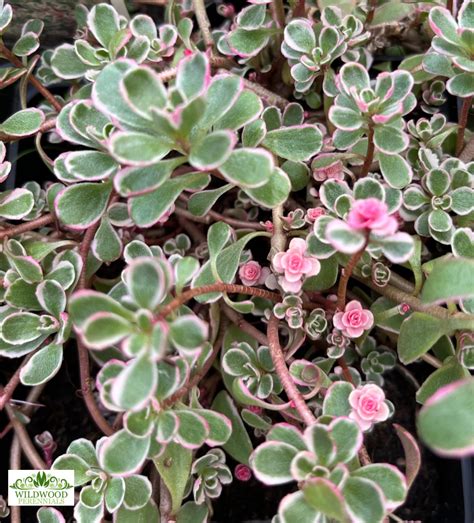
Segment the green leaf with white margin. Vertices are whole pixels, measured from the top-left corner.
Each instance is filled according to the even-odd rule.
[[[207,506],[205,504],[199,505],[197,503],[189,501],[182,506],[179,511],[177,515],[176,523],[206,523],[208,520],[209,511]]]
[[[207,339],[208,335],[208,324],[196,316],[191,314],[178,317],[170,324],[168,338],[171,343],[179,350],[186,351],[198,349]]]
[[[119,166],[108,154],[97,151],[87,150],[85,151],[74,151],[67,154],[64,160],[66,169],[71,175],[80,180],[101,180],[109,177],[115,174]]]
[[[150,500],[143,508],[136,510],[132,510],[128,509],[124,506],[120,507],[116,514],[115,513],[114,523],[146,523],[158,521],[160,517],[159,512],[153,500]]]
[[[262,145],[278,156],[285,159],[295,161],[307,161],[320,151],[322,144],[322,134],[316,126],[312,125],[298,125],[300,126],[284,127],[268,132],[263,140]]]
[[[88,473],[91,467],[83,458],[69,452],[58,457],[53,463],[51,469],[54,470],[74,470],[74,486],[80,486],[87,483],[92,479]]]
[[[185,99],[190,100],[200,95],[208,85],[210,78],[210,66],[207,56],[203,53],[198,52],[190,56],[179,61],[178,69],[176,79],[176,86]]]
[[[348,195],[352,193],[348,186],[345,182],[341,182],[334,180],[326,180],[322,185],[320,191],[320,197],[322,202],[327,209],[333,210],[336,202],[339,196],[346,194]]]
[[[186,487],[190,474],[192,459],[192,451],[174,442],[167,445],[163,453],[157,458],[153,459],[155,465],[160,475],[171,494],[172,502],[171,513],[176,514],[180,507],[183,499]]]
[[[37,517],[38,523],[65,523],[64,516],[57,509],[50,507],[44,507],[44,506],[39,509],[37,513]]]
[[[421,295],[421,299],[423,303],[427,304],[449,302],[457,301],[463,298],[468,298],[474,296],[474,260],[465,258],[453,258],[451,259],[441,260],[436,262],[423,287]]]
[[[188,201],[188,210],[195,216],[202,216],[206,215],[220,197],[227,192],[233,187],[231,184],[226,184],[221,187],[214,189],[203,191],[193,193]]]
[[[156,164],[169,153],[173,145],[169,140],[162,136],[159,139],[155,136],[142,132],[120,131],[113,134],[109,142],[109,150],[116,160],[123,164],[135,166],[146,166]]]
[[[409,142],[407,135],[397,128],[387,125],[376,126],[374,132],[374,142],[377,149],[383,153],[390,154],[395,154],[400,153],[405,150]]]
[[[451,357],[444,362],[442,366],[434,371],[423,383],[416,393],[416,401],[423,404],[442,387],[459,380],[469,377],[470,373],[464,366],[460,364],[456,357]]]
[[[230,131],[217,131],[208,135],[197,143],[191,146],[189,158],[189,163],[195,168],[199,170],[210,170],[215,169],[222,165],[228,159],[231,154],[236,142],[236,135]]]
[[[198,124],[198,129],[210,129],[233,105],[242,91],[242,80],[238,75],[225,74],[213,76],[211,83],[206,91],[206,106],[203,116]]]
[[[348,224],[341,220],[332,220],[326,228],[326,240],[338,251],[347,254],[352,254],[360,250],[365,245],[365,238],[363,234],[350,228]]]
[[[94,6],[88,14],[87,21],[88,28],[89,28],[97,40],[103,47],[108,48],[111,41],[120,28],[120,19],[116,10],[111,6],[107,4],[100,4],[95,6]]]
[[[195,258],[191,256],[187,256],[179,259],[176,263],[174,268],[175,274],[175,283],[176,293],[180,294],[185,286],[192,280],[199,270],[200,266],[199,261]]]
[[[149,449],[150,441],[148,437],[140,438],[133,436],[123,429],[106,439],[99,449],[98,456],[99,462],[102,469],[111,474],[118,476],[126,476],[138,470],[143,463],[147,455]]]
[[[354,183],[353,195],[356,200],[371,198],[375,198],[384,202],[385,198],[385,192],[384,188],[381,183],[376,180],[372,178],[364,178],[357,180],[355,184]]]
[[[393,263],[401,264],[409,260],[414,251],[414,242],[412,237],[407,233],[399,232],[376,242],[381,249],[385,257]]]
[[[296,455],[298,451],[295,447],[286,443],[273,441],[267,441],[257,447],[250,457],[250,465],[257,479],[268,485],[279,485],[293,481],[293,477],[290,470],[290,466],[293,459]]]
[[[39,284],[36,290],[36,296],[43,309],[53,315],[54,317],[59,318],[61,313],[66,309],[66,296],[65,292],[59,283],[53,280],[46,280]]]
[[[346,503],[347,510],[352,521],[356,521],[362,523],[382,523],[385,515],[383,490],[373,482],[367,479],[358,477],[349,477],[342,488],[343,495]]]
[[[80,60],[73,45],[69,44],[62,44],[54,50],[51,60],[51,67],[53,71],[58,77],[67,80],[81,78],[87,71],[89,67]]]
[[[441,336],[450,332],[449,324],[446,320],[435,317],[425,313],[416,311],[402,323],[398,340],[398,352],[401,363],[408,364],[415,361],[431,349]]]
[[[340,489],[329,480],[325,478],[309,478],[305,484],[303,489],[303,493],[306,501],[313,508],[327,517],[340,521],[348,521],[348,517],[345,508],[345,503]]]
[[[278,510],[279,523],[317,523],[320,519],[320,513],[310,506],[305,499],[302,491],[298,491],[294,493],[286,495],[281,501]]]
[[[114,403],[126,410],[135,410],[144,407],[156,390],[158,375],[156,364],[150,360],[147,356],[142,356],[129,362],[119,376],[113,380],[110,392],[111,397]]]
[[[107,312],[99,312],[88,318],[88,320],[84,323],[82,331],[83,340],[88,347],[99,350],[103,350],[117,343],[133,332],[133,325],[121,316]]]
[[[125,507],[131,510],[136,510],[145,506],[150,499],[152,492],[152,484],[146,476],[136,475],[132,475],[124,478],[125,484],[125,494],[123,502]]]
[[[393,188],[402,189],[407,186],[411,182],[413,174],[410,164],[401,156],[397,154],[392,155],[388,155],[380,152],[378,156],[382,174],[386,182]]]
[[[0,331],[2,339],[9,343],[16,345],[19,345],[30,342],[40,337],[42,333],[40,329],[42,325],[41,316],[27,312],[16,312],[6,317],[0,325]]]
[[[262,186],[257,188],[244,188],[245,193],[252,198],[252,200],[266,208],[273,208],[285,202],[287,199],[292,189],[291,182],[287,174],[281,169],[277,167],[273,169],[269,181]]]
[[[348,399],[350,394],[354,389],[353,385],[347,382],[338,381],[329,387],[323,402],[323,414],[331,416],[347,416],[352,410]]]
[[[212,410],[222,413],[231,421],[232,427],[231,435],[227,441],[222,447],[232,458],[241,463],[247,465],[249,464],[249,457],[253,449],[251,441],[233,400],[226,391],[221,391],[216,396],[212,404]]]
[[[52,343],[44,347],[37,352],[32,357],[22,368],[20,374],[20,379],[23,384],[29,386],[35,386],[46,382],[56,375],[61,366],[63,358],[63,346]]]
[[[162,302],[171,285],[172,276],[169,265],[166,261],[153,258],[141,257],[133,260],[126,274],[125,279],[128,288],[132,298],[139,307],[152,311]]]
[[[200,409],[195,411],[200,416],[206,420],[209,426],[209,436],[207,437],[206,444],[211,447],[224,445],[229,439],[232,432],[232,425],[229,419],[222,414],[206,409]]]
[[[256,188],[265,185],[269,180],[274,168],[274,164],[272,155],[263,149],[251,148],[242,148],[233,151],[225,163],[221,165],[219,170],[226,180],[244,188]]]
[[[123,478],[113,477],[108,480],[106,488],[104,495],[104,499],[107,510],[112,513],[116,511],[122,504],[124,498],[125,492],[125,484]]]
[[[336,255],[328,258],[320,260],[320,270],[318,275],[307,278],[304,283],[304,289],[314,292],[318,292],[326,290],[332,287],[336,283],[339,270],[339,266]]]
[[[110,263],[120,258],[122,251],[122,242],[118,234],[108,218],[105,216],[101,218],[101,223],[95,235],[91,245],[92,252],[97,259],[105,263]]]
[[[234,103],[215,124],[214,129],[225,129],[236,130],[253,121],[259,117],[263,109],[263,104],[259,96],[249,90],[245,89],[239,94],[237,99]]]
[[[31,211],[34,205],[34,198],[32,193],[26,189],[19,188],[11,191],[6,191],[1,194],[0,201],[0,217],[7,219],[16,220],[23,218]]]
[[[0,125],[0,132],[4,133],[13,137],[18,137],[27,136],[35,133],[39,130],[45,119],[44,113],[40,110],[35,108],[29,108],[16,112]]]
[[[447,81],[446,87],[449,93],[454,96],[457,96],[461,98],[466,98],[474,95],[474,74],[471,72],[464,72],[454,76]]]
[[[464,227],[456,230],[453,236],[451,243],[453,254],[458,257],[462,257],[467,258],[474,259],[474,233],[469,227]]]
[[[474,395],[474,380],[472,377],[443,387],[429,399],[419,413],[417,422],[418,432],[423,441],[436,453],[442,456],[456,458],[465,457],[474,453],[474,425],[472,421],[472,407]]]
[[[65,189],[58,194],[55,200],[56,213],[61,223],[71,228],[80,230],[88,228],[99,220],[105,211],[112,189],[112,184],[108,182],[106,183],[85,183],[73,185]]]
[[[38,36],[34,32],[29,31],[21,35],[20,37],[13,46],[12,51],[16,56],[26,57],[33,53],[38,49],[40,44]]]
[[[130,322],[134,320],[134,314],[108,295],[96,291],[88,290],[83,290],[75,293],[69,303],[69,311],[74,324],[78,329],[82,329],[91,316],[101,312],[108,312],[122,317]]]
[[[148,194],[131,198],[130,203],[130,208],[131,216],[135,223],[140,227],[150,227],[158,221],[172,205],[184,189],[201,191],[209,182],[210,178],[208,174],[201,172],[194,172],[170,179],[163,183],[159,188]]]
[[[316,40],[313,28],[309,20],[303,19],[297,19],[292,21],[285,27],[284,34],[285,43],[293,49],[302,53],[308,54],[311,53],[316,46]]]
[[[123,78],[122,82],[123,90],[127,100],[132,106],[134,110],[144,117],[152,119],[151,112],[152,108],[160,109],[165,108],[167,101],[167,92],[158,76],[149,68],[145,67],[139,67],[128,72]]]
[[[356,470],[351,473],[352,477],[364,478],[373,482],[382,489],[385,500],[385,507],[390,510],[394,510],[405,501],[407,493],[407,485],[406,480],[402,473],[393,465],[385,464],[370,464]]]

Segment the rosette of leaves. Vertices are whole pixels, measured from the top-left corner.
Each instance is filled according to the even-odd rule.
[[[472,226],[474,218],[473,214],[474,208],[474,191],[473,187],[474,173],[474,162],[466,164],[455,158],[448,158],[447,160],[429,170],[423,177],[420,184],[414,184],[407,187],[403,194],[403,210],[407,212],[407,218],[415,221],[415,230],[420,236],[433,238],[440,243],[447,245],[451,244],[455,230],[459,227]]]
[[[213,499],[218,498],[221,494],[223,486],[231,483],[233,478],[230,470],[226,463],[225,453],[220,449],[216,448],[211,450],[204,455],[195,460],[192,465],[191,472],[193,476],[190,480],[188,489],[192,492],[195,501],[199,506]]]
[[[74,287],[82,267],[82,261],[77,253],[69,250],[56,254],[58,248],[70,245],[69,241],[48,242],[32,239],[21,242],[11,239],[4,244],[0,264],[4,287],[1,294],[4,305],[1,309],[0,355],[10,358],[20,357],[31,352],[37,351],[21,369],[20,378],[22,383],[31,386],[46,382],[58,372],[63,358],[63,344],[70,338],[71,324],[68,315],[65,311],[68,295]]]
[[[405,124],[402,117],[412,111],[416,104],[416,98],[411,92],[414,78],[406,71],[400,70],[390,73],[384,72],[379,74],[373,87],[367,69],[360,64],[350,62],[342,66],[337,79],[337,84],[340,92],[335,99],[334,104],[329,111],[329,119],[336,129],[332,139],[336,148],[345,150],[352,147],[364,137],[366,137],[370,148],[373,144],[377,152],[382,174],[389,185],[398,188],[406,186],[411,180],[411,167],[400,154],[408,147],[408,136],[404,131]]]
[[[156,364],[172,351],[180,355],[182,364],[186,366],[197,359],[207,338],[208,326],[186,307],[167,321],[154,314],[158,306],[166,300],[174,280],[173,268],[165,258],[153,257],[148,246],[137,243],[127,249],[126,255],[132,258],[123,276],[123,280],[112,289],[109,295],[90,290],[79,291],[71,298],[69,308],[76,330],[87,347],[99,351],[120,345],[122,357],[128,362],[109,362],[103,370],[103,379],[107,381],[106,393],[111,398],[106,404],[114,404],[124,409],[137,408],[144,405],[156,392],[159,387],[158,378],[160,371]]]
[[[94,179],[83,183],[75,183],[60,193],[56,200],[56,210],[62,222],[72,228],[86,228],[101,218],[113,188],[122,196],[128,198],[131,219],[140,227],[150,227],[162,218],[183,190],[201,190],[211,181],[208,172],[217,169],[228,185],[221,188],[224,192],[234,186],[240,187],[256,202],[266,207],[273,207],[286,199],[291,187],[288,175],[276,165],[270,152],[255,146],[236,147],[238,130],[261,115],[263,106],[258,96],[242,87],[241,78],[226,74],[211,77],[208,58],[203,54],[197,53],[180,61],[174,87],[166,90],[159,76],[150,69],[129,61],[119,60],[107,66],[98,76],[92,90],[93,109],[88,101],[69,104],[60,114],[58,126],[61,135],[69,141],[94,148],[98,151],[80,151],[62,156],[55,161],[55,169],[64,180],[79,182],[90,175],[90,162],[95,158],[103,168],[94,169]],[[307,159],[321,148],[321,132],[313,125],[295,125],[267,133],[262,144],[273,153],[283,158]],[[191,171],[172,179],[173,171],[185,162],[190,163]],[[98,131],[91,141],[90,136],[90,122]],[[120,123],[121,130],[113,130],[110,120]],[[172,151],[177,152],[172,159],[165,158]],[[118,164],[126,166],[116,174]],[[95,180],[102,183],[89,183]]]
[[[300,329],[303,325],[305,313],[302,307],[303,303],[301,297],[294,295],[286,295],[283,300],[283,301],[275,305],[273,309],[273,314],[279,319],[284,319],[291,329]]]
[[[449,78],[446,87],[450,94],[463,98],[474,96],[474,62],[473,58],[474,50],[474,45],[472,36],[474,28],[474,2],[467,0],[462,5],[458,13],[456,21],[450,12],[445,8],[437,6],[430,10],[429,17],[429,24],[435,35],[431,42],[430,50],[423,59],[423,66],[426,71],[432,74]]]
[[[383,373],[394,368],[396,361],[396,355],[383,346],[377,347],[376,340],[371,336],[367,336],[360,346],[356,345],[356,349],[360,356],[362,357],[360,365],[362,370],[366,377],[366,380],[382,386],[384,382]]]
[[[347,254],[351,254],[360,250],[367,240],[362,232],[351,229],[344,220],[348,213],[354,200],[369,198],[376,198],[385,202],[390,214],[398,210],[402,203],[402,195],[401,191],[381,183],[373,178],[358,179],[351,190],[346,183],[328,180],[321,185],[320,197],[323,204],[331,213],[320,217],[314,222],[314,234],[308,238],[308,251],[316,257],[327,258],[331,256],[337,251]],[[380,237],[371,232],[367,246],[367,251],[374,257],[378,258],[382,255],[394,263],[401,263],[408,260],[413,252],[414,246],[413,238],[407,233],[398,232],[390,236]]]
[[[362,443],[362,435],[357,423],[345,417],[332,418],[325,416],[317,423],[306,428],[303,434],[296,428],[287,424],[275,424],[268,433],[265,442],[257,447],[251,457],[250,463],[257,478],[268,485],[277,485],[294,481],[298,482],[298,491],[286,496],[281,500],[278,511],[278,518],[281,523],[292,523],[302,518],[308,521],[316,521],[322,518],[327,518],[334,521],[359,521],[369,523],[382,522],[386,515],[403,503],[407,492],[406,480],[399,470],[389,464],[373,464],[361,467],[356,464],[357,453]],[[361,496],[364,501],[360,504]]]
[[[217,34],[217,45],[220,52],[225,55],[232,56],[237,56],[241,58],[245,61],[257,55],[267,46],[270,40],[271,36],[277,34],[279,30],[275,28],[272,18],[268,11],[266,3],[256,3],[242,9],[234,19],[234,26],[230,31],[222,34]]]
[[[447,138],[456,130],[456,126],[447,124],[446,118],[443,114],[439,113],[432,116],[429,120],[426,118],[421,118],[416,121],[410,120],[407,124],[407,129],[412,137],[416,139],[412,141],[414,146],[413,148],[416,152],[421,148],[425,148],[435,150],[439,150]],[[409,154],[410,159],[414,156],[410,149]],[[416,163],[415,157],[412,163]]]
[[[296,19],[289,22],[284,31],[284,41],[282,45],[282,53],[288,60],[291,67],[291,75],[295,82],[295,91],[300,92],[307,92],[311,87],[316,79],[329,73],[329,78],[333,81],[334,73],[330,70],[332,62],[343,55],[349,49],[362,43],[368,36],[361,21],[353,15],[343,16],[339,8],[335,7],[327,7],[322,11],[321,22],[314,24],[307,19]],[[329,94],[333,95],[333,89],[329,88]]]
[[[161,25],[158,31],[154,21],[149,16],[141,14],[134,17],[128,22],[126,18],[118,14],[116,10],[108,4],[102,3],[94,6],[89,13],[84,5],[78,11],[79,15],[78,21],[85,38],[79,38],[72,44],[63,44],[56,48],[51,55],[47,55],[43,61],[43,78],[48,68],[48,61],[53,73],[60,79],[72,80],[83,78],[93,82],[100,71],[108,64],[120,58],[126,58],[141,63],[145,61],[158,62],[174,54],[174,48],[178,34],[176,27],[169,24]]]
[[[182,256],[184,256],[191,247],[191,241],[189,237],[185,234],[178,234],[175,238],[171,238],[164,243],[163,248],[164,253],[170,256],[176,254]]]
[[[320,308],[316,308],[311,311],[309,315],[305,318],[304,323],[304,329],[306,333],[311,340],[315,340],[320,339],[327,328],[328,323],[326,318],[326,314],[324,310]]]
[[[105,510],[114,515],[114,521],[126,516],[139,519],[151,511],[157,514],[156,507],[151,499],[152,487],[149,479],[145,476],[136,474],[148,450],[148,443],[138,438],[134,438],[122,429],[111,437],[99,439],[95,447],[90,441],[83,438],[74,441],[70,444],[65,453],[57,458],[52,465],[52,470],[74,470],[74,487],[81,487],[79,500],[74,509],[74,516],[78,523],[99,523],[105,515]]]
[[[222,369],[229,375],[234,377],[240,382],[239,386],[248,390],[248,393],[255,396],[260,399],[265,399],[274,394],[279,395],[282,391],[282,385],[275,371],[269,348],[265,346],[259,346],[256,351],[250,344],[244,342],[240,342],[226,351],[222,359]]]

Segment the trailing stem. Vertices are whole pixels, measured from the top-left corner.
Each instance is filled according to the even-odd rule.
[[[36,89],[53,107],[57,112],[61,111],[62,105],[54,96],[34,75],[30,75],[28,78],[29,83],[36,88]],[[20,59],[13,54],[4,44],[3,42],[0,42],[0,54],[4,56],[11,64],[18,68],[24,69],[24,66]]]
[[[0,241],[7,237],[11,237],[36,229],[43,227],[55,222],[55,218],[53,214],[47,214],[43,216],[34,220],[17,225],[0,231]]]
[[[206,47],[212,50],[214,43],[211,32],[211,26],[207,14],[204,0],[193,0],[193,2],[196,18]]]
[[[367,235],[365,242],[362,248],[358,251],[352,255],[348,263],[344,268],[341,276],[339,282],[337,295],[338,297],[337,306],[340,310],[344,309],[346,301],[347,286],[354,269],[361,258],[367,247],[369,236]]]
[[[459,124],[456,143],[456,156],[459,157],[463,150],[464,146],[464,142],[465,130],[467,125],[469,113],[472,103],[474,96],[469,97],[465,98],[464,97],[459,118]]]
[[[272,314],[268,324],[267,333],[268,343],[274,366],[277,373],[288,397],[293,402],[296,409],[304,421],[307,426],[316,423],[316,418],[309,408],[304,399],[298,390],[292,378],[286,365],[285,358],[280,345],[278,330],[278,319]]]

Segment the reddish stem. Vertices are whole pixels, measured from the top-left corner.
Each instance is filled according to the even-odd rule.
[[[5,406],[10,400],[12,398],[13,394],[20,382],[20,374],[21,370],[32,357],[36,351],[33,351],[24,358],[22,362],[8,382],[4,387],[0,387],[0,411],[2,411]]]
[[[464,97],[459,118],[459,124],[456,143],[456,155],[458,158],[461,154],[464,147],[464,143],[465,129],[467,125],[470,110],[474,96],[469,97],[465,98]]]
[[[366,177],[368,174],[373,161],[375,149],[374,138],[374,130],[372,126],[373,125],[369,125],[368,133],[367,137],[368,143],[367,153],[365,159],[360,176],[361,177]]]
[[[343,310],[345,306],[346,302],[346,298],[347,288],[348,282],[352,274],[354,269],[364,253],[367,247],[369,239],[369,235],[367,233],[365,242],[362,248],[358,251],[352,255],[348,263],[344,268],[339,282],[337,295],[338,297],[337,305],[338,309]]]
[[[62,108],[61,104],[54,96],[34,75],[30,75],[28,78],[29,83],[34,86],[39,93],[52,105],[57,112],[60,112]],[[16,67],[20,68],[24,68],[24,65],[19,58],[14,55],[4,44],[3,42],[0,42],[0,54],[1,54]]]
[[[95,401],[92,391],[92,385],[93,381],[90,375],[88,350],[77,336],[77,343],[79,362],[81,389],[86,406],[92,418],[101,431],[108,436],[113,434],[114,430],[105,419],[99,409]],[[87,268],[87,259],[90,247],[100,222],[98,222],[87,229],[80,246],[79,252],[83,262],[83,266],[77,287],[77,290],[86,288]]]
[[[21,234],[50,224],[56,220],[52,214],[47,214],[39,218],[11,227],[5,230],[0,231],[0,240],[2,240],[6,237],[9,237]]]
[[[267,335],[270,351],[275,369],[277,373],[289,399],[293,401],[296,409],[306,424],[309,425],[316,423],[316,418],[307,405],[304,399],[298,390],[292,378],[286,365],[285,358],[280,345],[278,329],[278,319],[272,314],[267,326]]]

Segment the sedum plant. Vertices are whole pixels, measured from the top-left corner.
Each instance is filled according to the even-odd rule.
[[[472,41],[474,2],[466,0],[459,8],[436,6],[416,15],[410,2],[330,6],[301,1],[255,0],[242,7],[222,3],[217,11],[224,16],[211,25],[203,0],[170,3],[159,21],[137,10],[128,16],[106,3],[78,7],[75,40],[42,50],[43,20],[28,20],[13,41],[9,36],[15,9],[0,0],[0,88],[17,88],[21,107],[0,122],[0,353],[9,380],[0,385],[0,407],[11,421],[1,432],[16,431],[10,461],[37,469],[73,470],[76,502],[72,515],[77,523],[144,521],[148,522],[205,523],[215,519],[230,490],[241,482],[258,481],[275,496],[273,523],[313,522],[376,523],[404,517],[404,504],[422,464],[421,445],[446,458],[473,454],[472,397],[473,393],[474,267],[474,136],[468,126],[473,97]],[[70,376],[76,352],[79,388],[89,429],[80,437],[68,433],[69,418],[33,437],[29,423],[42,417],[34,410],[61,376]],[[46,183],[32,171],[23,185],[16,181],[17,144],[25,148],[34,143],[35,158],[51,173]],[[404,404],[392,392],[399,379],[410,381],[402,396],[412,408],[416,435],[398,424]],[[385,449],[387,430],[397,434],[406,457],[393,463],[373,458]],[[37,512],[38,522],[64,522],[71,515],[62,508],[42,507]],[[382,57],[403,51],[401,66]],[[459,98],[459,120],[446,106]],[[10,513],[1,492],[1,518]],[[38,92],[38,99],[28,100],[28,84]],[[25,399],[19,385],[32,388]]]

